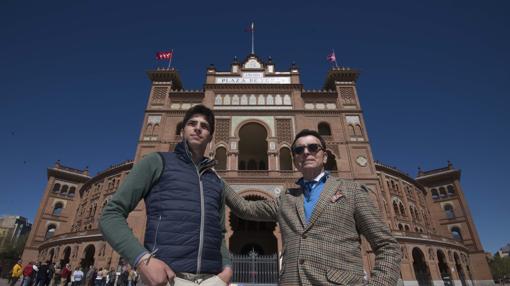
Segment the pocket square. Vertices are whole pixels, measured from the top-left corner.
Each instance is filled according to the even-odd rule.
[[[344,196],[342,192],[339,190],[337,190],[335,194],[331,197],[331,202],[333,203],[337,202],[340,198]]]

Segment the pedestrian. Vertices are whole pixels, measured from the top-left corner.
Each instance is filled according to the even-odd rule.
[[[45,286],[48,280],[48,275],[50,271],[49,268],[49,261],[43,261],[38,268],[38,270],[36,275],[35,284],[34,286]]]
[[[116,276],[116,272],[114,268],[112,267],[109,272],[108,272],[106,285],[109,286],[113,286],[115,283]]]
[[[34,262],[30,261],[23,269],[23,279],[21,285],[24,286],[30,286],[34,275],[35,274],[34,267]]]
[[[82,285],[82,281],[84,277],[84,274],[81,268],[82,267],[76,267],[74,273],[73,271],[72,277],[73,283],[72,281],[72,286],[80,286]]]
[[[23,272],[22,261],[20,258],[14,265],[11,270],[11,272],[9,284],[10,286],[14,286],[21,276]]]
[[[70,282],[70,278],[72,273],[70,264],[68,262],[63,269],[61,271],[61,286],[68,286],[69,282]]]
[[[60,286],[61,282],[61,275],[62,269],[59,262],[58,264],[54,263],[53,266],[54,264],[53,284],[53,286]]]
[[[102,284],[103,274],[103,270],[104,269],[100,268],[99,269],[96,273],[94,280],[94,286],[101,286]]]

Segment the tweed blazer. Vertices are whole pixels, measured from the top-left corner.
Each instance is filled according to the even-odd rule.
[[[371,202],[368,189],[358,183],[334,177],[330,177],[326,182],[320,197],[313,210],[309,223],[305,221],[303,191],[301,187],[289,189],[274,200],[247,201],[225,184],[225,197],[226,203],[234,213],[244,219],[263,221],[277,221],[280,227],[283,242],[282,263],[279,285],[396,285],[400,272],[401,255],[399,246],[386,225],[380,218],[379,210]],[[375,264],[370,274],[368,282],[363,280],[364,274],[360,235],[364,236],[370,244],[375,256]]]

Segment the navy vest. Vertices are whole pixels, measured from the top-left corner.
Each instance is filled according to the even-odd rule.
[[[207,273],[216,274],[222,271],[222,258],[220,249],[223,236],[222,232],[223,228],[220,224],[220,209],[223,203],[222,197],[223,183],[212,170],[211,161],[205,159],[197,168],[191,159],[191,155],[182,141],[177,145],[175,152],[159,153],[163,160],[164,169],[159,179],[145,198],[147,217],[147,224],[145,236],[145,247],[151,251],[157,248],[156,257],[164,261],[176,272],[199,273]]]

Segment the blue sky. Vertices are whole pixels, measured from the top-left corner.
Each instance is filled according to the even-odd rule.
[[[234,56],[243,59],[250,51],[250,35],[243,31],[253,19],[256,27],[256,54],[265,59],[270,55],[278,70],[287,71],[293,61],[299,66],[304,89],[321,89],[329,66],[324,57],[334,48],[339,64],[361,70],[358,89],[375,158],[415,176],[418,166],[427,169],[444,167],[448,159],[463,172],[461,182],[485,250],[493,252],[510,241],[510,194],[506,180],[510,145],[509,124],[510,40],[509,1],[319,1],[277,1],[176,3],[165,1],[27,1],[5,0],[0,3],[0,138],[2,154],[0,168],[0,214],[24,215],[33,221],[46,181],[46,169],[60,159],[64,165],[80,168],[87,166],[95,174],[111,165],[133,157],[150,85],[144,71],[157,67],[154,52],[166,49],[175,49],[173,65],[179,70],[185,89],[201,89],[205,79],[205,68],[213,62],[219,70],[227,70]]]

